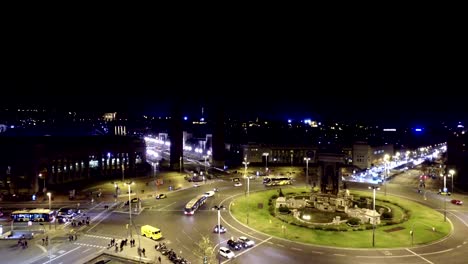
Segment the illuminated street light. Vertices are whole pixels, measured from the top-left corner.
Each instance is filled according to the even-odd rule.
[[[182,164],[183,158],[181,157],[183,156],[179,157],[179,164],[180,162],[179,167],[179,173],[183,172],[182,171]]]
[[[51,194],[52,193],[48,192],[47,193],[49,204],[49,213],[51,210]],[[49,218],[49,231],[51,228],[51,223]]]
[[[310,158],[308,157],[304,157],[304,159],[306,162],[306,188],[309,184],[309,176],[308,167],[308,163],[310,160]]]
[[[443,191],[441,193],[442,197],[443,195],[444,211],[444,222],[446,222],[446,195],[448,194],[446,186],[446,176],[448,175],[444,174],[440,176],[443,177]]]
[[[261,154],[266,157],[265,160],[265,174],[268,170],[268,159],[269,153],[265,152],[266,153]]]
[[[207,160],[208,156],[206,154],[204,157],[205,174],[205,177],[207,177]]]
[[[220,236],[221,232],[220,215],[220,211],[227,209],[222,205],[218,206],[214,205],[216,206],[212,207],[212,210],[217,210],[217,214],[218,230],[218,242],[221,247],[221,238]],[[219,255],[218,258],[218,263],[221,263],[221,260]]]
[[[450,169],[449,172],[449,174],[451,178],[451,192],[454,193],[454,179],[455,171],[454,169]]]
[[[131,205],[131,185],[132,185],[136,184],[132,181],[131,182],[127,182],[123,184],[128,186],[128,198],[129,214],[129,223],[130,237],[132,237],[131,226],[132,228],[132,222]]]
[[[245,156],[244,159],[245,160],[241,163],[243,163],[245,167],[244,170],[244,177],[247,181],[247,189],[246,194],[248,197],[249,193],[249,181],[250,179],[247,174],[247,166],[249,163],[247,160],[247,156]]]
[[[121,166],[122,172],[122,182],[124,182],[124,165],[122,162]]]
[[[373,229],[372,242],[372,246],[375,247],[375,228],[376,224],[375,215],[376,211],[375,210],[375,204],[376,190],[380,190],[380,188],[376,186],[369,186],[368,188],[373,190],[373,223]]]
[[[384,194],[386,197],[387,190],[387,186],[386,188],[387,182],[386,182],[388,175],[388,164],[389,156],[390,155],[386,154],[384,156],[384,171],[385,169],[384,178]]]
[[[45,175],[44,175],[41,173],[39,173],[38,176],[43,179],[43,193],[45,193],[47,189],[46,188],[46,179]]]

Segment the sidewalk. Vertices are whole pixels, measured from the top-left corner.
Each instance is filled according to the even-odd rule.
[[[121,244],[125,244],[120,240],[116,240],[115,245],[108,247],[101,255],[97,257],[93,257],[93,261],[98,260],[103,260],[111,258],[116,258],[121,259],[130,260],[135,263],[141,262],[142,263],[159,263],[158,258],[159,256],[163,263],[169,263],[169,260],[158,251],[154,247],[159,243],[148,238],[139,236],[137,235],[133,235],[133,239],[135,239],[135,245],[130,245],[130,239],[127,239],[127,244],[121,247]],[[144,254],[139,254],[139,247],[146,250]],[[87,261],[89,262],[84,263],[96,263]]]

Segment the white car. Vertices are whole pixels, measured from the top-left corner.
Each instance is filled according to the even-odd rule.
[[[234,252],[229,249],[230,248],[224,247],[220,247],[219,252],[220,255],[226,258],[230,259],[235,257],[235,256]]]
[[[251,247],[255,245],[255,242],[244,236],[242,236],[238,238],[238,240],[242,245],[245,248]]]
[[[215,192],[213,191],[208,191],[203,194],[207,197],[211,197],[214,196]]]
[[[241,182],[237,182],[233,185],[236,187],[242,186],[242,183]]]
[[[224,226],[220,225],[221,226],[215,225],[214,229],[213,227],[213,232],[216,233],[226,233],[227,229]]]

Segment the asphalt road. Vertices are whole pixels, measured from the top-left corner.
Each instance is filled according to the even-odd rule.
[[[132,215],[132,219],[137,229],[131,232],[139,232],[138,227],[148,224],[161,228],[164,238],[162,242],[193,263],[202,263],[203,256],[195,249],[202,236],[208,236],[219,247],[219,243],[225,247],[227,239],[244,235],[254,240],[257,244],[252,248],[236,252],[236,257],[233,263],[349,263],[457,263],[467,263],[468,256],[467,243],[468,211],[464,207],[448,203],[443,207],[443,196],[437,195],[439,181],[427,183],[425,192],[417,193],[419,172],[409,171],[392,179],[387,185],[387,194],[403,196],[427,205],[447,214],[447,220],[453,224],[455,231],[447,238],[429,245],[392,249],[357,249],[325,247],[298,243],[260,233],[240,223],[230,215],[228,210],[220,211],[222,224],[229,230],[224,234],[218,235],[211,230],[217,222],[217,211],[211,208],[216,205],[228,206],[236,196],[245,194],[245,184],[241,187],[234,187],[230,180],[211,181],[198,187],[189,187],[192,185],[184,182],[184,189],[168,193],[167,199],[159,200],[145,196],[142,202],[143,210],[138,214]],[[50,249],[37,243],[24,250],[13,247],[13,241],[1,241],[2,263],[48,263],[50,257],[53,263],[83,263],[94,255],[111,251],[107,246],[111,238],[124,239],[130,235],[126,225],[129,221],[128,209],[119,206],[111,210],[104,210],[104,203],[81,205],[87,208],[87,214],[92,218],[92,225],[76,231],[79,235],[77,241],[69,242],[67,236],[70,231],[70,226],[61,226],[63,233],[52,239]],[[192,216],[183,215],[184,205],[196,195],[212,189],[218,187],[220,191],[208,199],[207,203]],[[154,248],[157,242],[141,236],[138,242],[147,250],[145,261],[154,261],[158,255]],[[136,248],[126,247],[119,255],[139,260]],[[250,181],[250,192],[265,188],[260,181]],[[348,184],[350,189],[367,189],[367,185],[359,184]],[[465,200],[465,195],[454,193],[453,198]],[[438,222],[443,219],[433,219]],[[224,258],[221,262],[227,262]]]

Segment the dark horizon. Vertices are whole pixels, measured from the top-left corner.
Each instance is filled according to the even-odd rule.
[[[465,121],[468,110],[459,91],[468,87],[468,81],[437,81],[424,80],[420,81],[348,80],[333,81],[327,80],[185,80],[181,81],[127,80],[33,80],[24,81],[2,80],[0,86],[4,92],[1,104],[5,107],[40,107],[65,111],[106,112],[126,112],[132,114],[169,115],[174,107],[180,107],[185,115],[201,116],[202,107],[206,114],[221,107],[228,117],[252,119],[257,117],[276,120],[299,119],[351,121],[394,125],[403,124],[423,125],[432,123]]]

